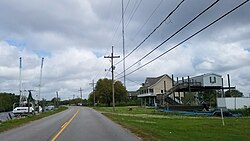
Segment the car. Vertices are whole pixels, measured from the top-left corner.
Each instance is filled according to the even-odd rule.
[[[20,115],[30,114],[34,113],[34,109],[31,107],[17,107],[12,110],[14,111],[12,111],[15,116]]]
[[[47,106],[45,108],[46,111],[50,111],[55,109],[55,106],[51,105]]]

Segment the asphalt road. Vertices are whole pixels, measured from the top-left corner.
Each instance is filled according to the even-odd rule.
[[[3,141],[48,141],[52,140],[61,141],[137,141],[140,139],[134,135],[127,130],[116,124],[98,112],[90,108],[82,107],[71,107],[67,110],[59,113],[30,123],[20,127],[1,133],[0,134],[0,140]]]

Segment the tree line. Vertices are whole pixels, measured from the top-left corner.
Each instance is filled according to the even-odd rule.
[[[88,100],[91,105],[92,106],[94,102],[94,96],[95,94],[95,101],[97,105],[110,106],[112,105],[112,80],[110,79],[105,78],[103,79],[99,79],[96,84],[94,94],[92,91],[89,95],[89,99]],[[114,89],[115,101],[116,105],[137,105],[141,102],[136,99],[132,99],[128,98],[128,93],[126,89],[127,88],[123,86],[122,82],[118,81],[115,81],[114,84]]]
[[[18,104],[19,102],[19,98],[21,97],[11,93],[0,93],[0,112],[12,111],[13,109],[13,105],[14,103]]]

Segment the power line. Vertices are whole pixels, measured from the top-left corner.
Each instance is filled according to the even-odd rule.
[[[134,40],[137,36],[142,30],[151,18],[159,7],[160,7],[162,2],[164,1],[162,0],[161,0],[153,11],[144,23],[137,32],[134,36],[133,38]]]
[[[105,69],[106,72],[107,70],[107,72],[104,78],[106,78],[111,68],[111,66],[109,69]]]
[[[130,17],[128,22],[127,23],[125,27],[125,30],[127,28],[131,21],[134,16],[134,15],[138,9],[141,4],[142,0],[140,0],[137,6],[136,5],[135,3],[136,8],[134,8],[136,9],[132,11],[131,17]]]
[[[223,15],[212,22],[198,31],[182,41],[166,51],[160,55],[150,61],[134,70],[128,73],[127,76],[146,66],[156,60],[172,50],[176,48],[182,44],[195,36],[206,29],[214,24],[228,15],[248,2],[250,1],[248,0],[247,0],[243,2],[234,8]],[[165,42],[164,40],[163,44]]]
[[[152,35],[167,19],[174,13],[185,0],[183,0],[174,8],[175,9],[171,11],[165,18],[152,32],[140,43],[138,44],[140,45],[138,45],[128,54],[121,60],[114,65],[116,65],[123,61],[123,60],[129,56],[137,49]]]
[[[122,19],[121,18],[118,24],[117,22],[117,26],[114,26],[114,30],[115,30],[112,38],[110,42],[110,45],[112,43],[117,32],[119,28],[119,26],[121,23]],[[130,0],[129,0],[126,5],[124,12],[125,14],[130,3]],[[100,77],[101,73],[101,71],[97,72],[99,73],[92,79],[98,79],[96,78]],[[109,4],[110,6],[112,4],[112,0],[111,0]],[[106,73],[105,77],[107,77],[108,73]],[[107,49],[105,54],[107,54],[108,50]],[[114,15],[113,18],[111,19],[114,19]]]
[[[115,31],[111,40],[111,44],[112,43],[115,37],[118,37],[116,36],[115,36],[117,32],[122,21],[122,17],[119,21],[120,22],[116,25],[118,26],[113,26],[116,27],[115,30]],[[124,15],[126,13],[128,6],[130,2],[130,0],[129,0],[127,4],[126,5],[124,12]]]
[[[126,77],[127,80],[131,82],[133,82],[137,84],[141,85],[141,83],[137,82]],[[119,73],[117,72],[113,72],[117,74]]]
[[[173,34],[167,38],[167,39],[157,46],[152,50],[145,55],[137,61],[131,65],[126,69],[124,70],[126,71],[131,68],[144,59],[153,52],[164,44],[176,35],[190,24],[203,14],[211,8],[217,3],[220,1],[218,0],[217,0],[209,6],[204,10],[201,12],[191,20],[183,26]],[[123,73],[118,74],[120,75]]]

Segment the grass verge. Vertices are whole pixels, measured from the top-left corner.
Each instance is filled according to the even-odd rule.
[[[4,131],[6,131],[10,129],[18,127],[22,125],[30,122],[36,120],[52,115],[58,113],[67,109],[69,108],[67,107],[63,106],[53,111],[44,112],[37,115],[30,115],[24,118],[15,119],[2,122],[0,122],[0,133]]]
[[[151,108],[147,109],[139,107],[132,107],[132,111],[128,111],[129,107],[116,107],[116,111],[112,113],[112,108],[108,107],[103,107],[99,108],[96,108],[96,110],[101,111],[105,115],[114,121],[129,129],[138,136],[145,140],[151,140],[184,141],[209,141],[213,140],[214,141],[220,140],[221,141],[232,141],[239,140],[246,141],[250,140],[250,117],[225,117],[225,126],[223,126],[220,117],[195,116],[188,116],[168,114],[163,114],[155,111]]]

